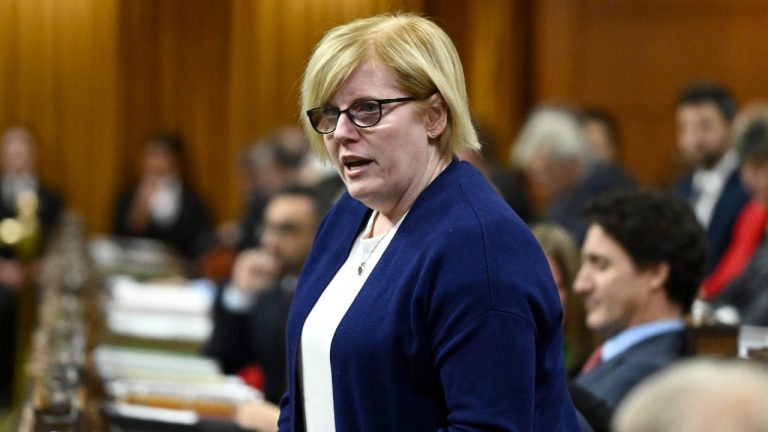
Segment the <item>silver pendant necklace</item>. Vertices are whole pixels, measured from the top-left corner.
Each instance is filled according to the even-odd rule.
[[[386,231],[376,243],[368,254],[366,254],[357,269],[358,276],[362,275],[365,269],[365,266],[368,260],[372,255],[381,242],[384,240],[394,226],[391,227]],[[376,210],[374,215],[372,215],[373,220],[371,224],[370,232],[372,233],[374,225],[379,214]]]

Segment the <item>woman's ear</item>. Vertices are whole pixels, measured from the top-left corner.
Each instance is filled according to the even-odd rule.
[[[428,136],[432,140],[439,138],[446,128],[448,116],[448,108],[440,93],[435,93],[425,100],[426,107],[424,114],[425,124]]]

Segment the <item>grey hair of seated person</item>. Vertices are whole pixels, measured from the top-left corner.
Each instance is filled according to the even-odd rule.
[[[738,360],[693,359],[679,363],[651,377],[636,387],[620,405],[613,419],[612,430],[618,432],[748,432],[768,431],[768,372],[763,366]]]
[[[589,148],[584,140],[580,130],[579,120],[573,112],[564,108],[548,106],[542,106],[537,108],[530,114],[516,140],[510,154],[511,161],[517,166],[526,167],[537,154],[545,154],[557,160],[576,160],[586,164],[590,163],[593,158]]]

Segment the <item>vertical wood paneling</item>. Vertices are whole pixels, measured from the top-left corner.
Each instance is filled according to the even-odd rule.
[[[44,180],[60,189],[70,205],[82,211],[94,230],[107,230],[115,192],[132,174],[143,137],[160,129],[182,132],[189,144],[189,167],[196,187],[210,204],[218,220],[237,216],[241,205],[234,159],[240,148],[274,128],[298,121],[298,85],[306,59],[325,30],[356,17],[394,10],[423,11],[441,24],[453,39],[463,60],[473,113],[494,128],[502,146],[497,154],[502,160],[530,106],[537,102],[554,100],[601,106],[617,116],[625,139],[624,161],[643,183],[660,183],[671,176],[675,168],[673,101],[680,85],[693,78],[713,78],[728,84],[741,100],[768,97],[768,86],[760,60],[767,55],[768,4],[762,0],[650,0],[639,2],[591,0],[485,0],[366,0],[307,1],[297,0],[124,0],[4,0],[0,4],[0,128],[16,122],[32,124],[40,134],[39,169]]]
[[[534,2],[533,14],[532,18],[534,22],[533,38],[530,42],[533,47],[532,52],[534,67],[532,81],[535,96],[539,101],[558,102],[572,99],[573,81],[582,78],[574,76],[574,58],[578,44],[574,39],[577,31],[574,21],[576,17],[573,12],[574,0],[548,0],[540,2]]]
[[[494,131],[498,141],[496,151],[496,158],[505,162],[507,143],[511,141],[515,133],[526,113],[527,107],[524,78],[528,60],[525,56],[524,6],[521,1],[494,0],[481,3],[477,2],[469,2],[468,22],[466,26],[469,37],[465,42],[471,47],[465,54],[464,62],[470,101],[474,117]]]
[[[680,88],[690,80],[707,79],[719,81],[730,87],[741,100],[768,97],[768,86],[760,60],[768,54],[768,40],[763,36],[768,24],[768,3],[761,0],[650,0],[639,2],[588,0],[543,0],[534,3],[535,49],[536,98],[540,101],[554,99],[602,107],[616,116],[623,130],[624,143],[623,160],[641,182],[647,184],[664,184],[679,170],[675,140],[674,101]]]
[[[0,45],[3,49],[0,64],[3,107],[0,111],[0,128],[19,123],[31,125],[39,134],[38,164],[41,178],[62,193],[68,205],[84,214],[91,227],[100,229],[106,216],[103,203],[113,195],[114,149],[117,133],[116,74],[117,2],[109,0],[74,0],[66,3],[48,0],[3,1],[0,10]]]
[[[226,202],[232,198],[226,176],[233,165],[227,148],[228,112],[227,96],[229,92],[230,24],[231,11],[228,2],[213,3],[203,0],[166,0],[162,1],[131,1],[121,3],[121,68],[119,73],[124,131],[123,140],[126,162],[121,168],[121,177],[123,185],[135,177],[144,138],[158,132],[178,132],[186,141],[186,170],[192,185],[205,199],[214,217],[220,217]]]
[[[57,116],[60,120],[57,126],[60,132],[53,138],[53,150],[44,154],[56,157],[46,162],[44,166],[58,166],[61,170],[56,174],[65,180],[63,189],[72,205],[88,216],[88,221],[101,221],[108,217],[108,209],[103,206],[113,195],[116,162],[114,149],[117,144],[117,114],[116,37],[117,25],[116,4],[111,2],[79,0],[65,4],[57,2],[56,42],[54,70],[61,71],[56,77],[57,84],[56,97]],[[57,142],[60,136],[63,142]]]
[[[4,1],[0,3],[0,53],[3,53],[0,57],[0,101],[4,101],[0,105],[0,127],[4,127],[4,123],[9,123],[15,121],[15,114],[13,106],[15,101],[14,96],[15,85],[10,84],[17,84],[15,62],[10,60],[15,60],[18,56],[17,50],[19,43],[18,36],[17,6],[16,2]]]

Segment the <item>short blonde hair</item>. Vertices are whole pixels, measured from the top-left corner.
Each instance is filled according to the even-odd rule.
[[[480,146],[471,121],[462,66],[456,49],[447,34],[433,22],[423,17],[409,13],[379,15],[354,21],[329,30],[318,44],[306,67],[301,87],[301,118],[303,126],[314,148],[322,154],[326,154],[322,136],[313,129],[305,113],[309,109],[326,104],[346,79],[365,61],[374,61],[390,68],[399,84],[405,91],[418,100],[424,100],[434,93],[439,92],[448,109],[448,122],[439,142],[439,149],[442,156],[450,158],[465,148],[479,150]]]

